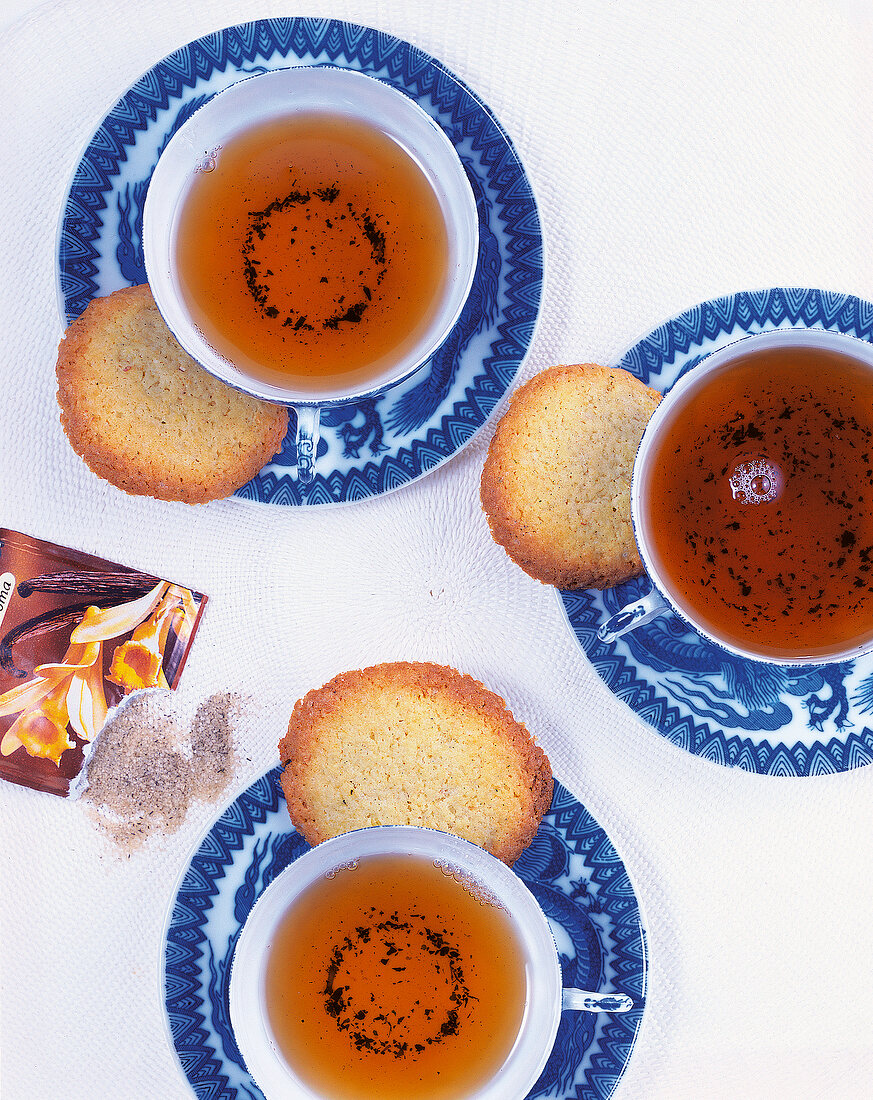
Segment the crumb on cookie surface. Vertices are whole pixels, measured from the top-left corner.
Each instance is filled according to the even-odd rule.
[[[61,422],[72,446],[92,471],[128,493],[196,503],[228,496],[255,475],[279,449],[288,425],[288,410],[239,392],[210,375],[183,350],[164,323],[147,284],[93,299],[81,316],[70,325],[58,348],[57,375]]]
[[[534,376],[514,393],[507,411],[496,427],[481,474],[480,497],[494,539],[525,572],[542,582],[569,589],[590,587],[605,588],[628,580],[644,571],[631,527],[630,486],[635,455],[646,425],[661,396],[624,370],[591,364],[554,366]]]
[[[552,773],[546,756],[506,708],[504,701],[477,681],[450,668],[434,664],[398,662],[343,673],[297,702],[279,749],[283,769],[282,784],[292,821],[309,843],[317,843],[351,829],[379,825],[419,825],[450,832],[476,843],[507,863],[513,863],[532,840],[552,799]]]

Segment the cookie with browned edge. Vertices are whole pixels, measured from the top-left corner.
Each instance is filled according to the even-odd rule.
[[[228,496],[258,473],[279,450],[288,425],[288,410],[242,393],[213,377],[183,350],[167,327],[146,284],[93,299],[81,316],[70,325],[58,348],[57,375],[61,423],[74,450],[95,473],[127,493],[198,504]]]
[[[516,391],[492,438],[481,476],[480,495],[493,538],[524,571],[536,579],[563,589],[606,588],[642,574],[643,568],[634,537],[631,518],[630,491],[633,463],[644,429],[661,396],[625,370],[591,364],[553,366],[536,375]]]
[[[509,711],[503,699],[469,676],[447,666],[430,663],[395,662],[342,673],[298,701],[278,750],[283,768],[281,782],[293,824],[312,845],[352,829],[384,825],[418,825],[452,833],[481,846],[506,863],[513,863],[533,838],[551,801],[553,782],[549,759]]]

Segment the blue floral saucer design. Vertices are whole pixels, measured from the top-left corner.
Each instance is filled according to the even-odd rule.
[[[76,169],[63,207],[58,240],[58,280],[60,308],[65,325],[77,317],[93,297],[146,281],[141,242],[143,204],[152,171],[169,138],[194,111],[215,93],[248,75],[299,64],[328,64],[361,70],[391,84],[415,99],[445,130],[466,169],[478,206],[480,243],[477,269],[467,304],[447,341],[413,376],[375,398],[324,410],[315,480],[304,488],[296,479],[295,416],[278,455],[236,495],[253,501],[290,506],[351,502],[390,491],[432,470],[463,447],[486,421],[515,376],[532,340],[542,297],[543,247],[539,216],[531,187],[509,137],[488,109],[456,76],[422,50],[377,30],[330,19],[275,18],[230,27],[190,43],[157,63],[120,98],[93,136]]]
[[[528,1100],[602,1100],[612,1096],[631,1055],[645,1010],[647,978],[646,935],[636,897],[623,863],[601,827],[578,801],[556,782],[551,806],[535,839],[513,868],[535,895],[550,921],[557,942],[565,986],[628,993],[635,1005],[628,1013],[564,1013],[552,1054]],[[203,839],[184,874],[171,909],[165,943],[164,970],[165,1003],[171,1038],[182,1068],[197,1097],[212,1100],[263,1100],[263,1095],[249,1074],[235,1043],[229,1019],[228,992],[231,959],[240,931],[257,898],[277,874],[309,848],[290,825],[276,767],[258,780],[226,809]]]
[[[597,640],[597,628],[618,609],[649,591],[647,577],[606,591],[561,592],[560,597],[571,628],[594,667],[613,692],[661,734],[699,757],[756,773],[783,776],[808,776],[840,772],[873,763],[873,733],[866,717],[873,714],[873,655],[830,666],[774,667],[734,657],[705,640],[674,615],[664,615],[608,644]],[[737,294],[702,303],[663,325],[632,347],[617,364],[659,390],[667,391],[683,373],[712,351],[746,335],[778,327],[816,327],[835,330],[873,342],[873,304],[850,295],[802,288],[776,288]]]

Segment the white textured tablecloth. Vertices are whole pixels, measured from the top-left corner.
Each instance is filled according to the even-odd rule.
[[[617,1100],[872,1097],[873,1087],[873,767],[821,779],[779,780],[715,766],[684,752],[650,729],[606,689],[569,633],[555,592],[524,576],[492,541],[478,504],[478,479],[492,424],[442,469],[390,495],[355,505],[311,510],[222,502],[197,508],[128,497],[92,476],[67,445],[58,421],[53,367],[60,332],[55,291],[55,226],[69,174],[102,115],[138,76],[168,52],[208,31],[260,16],[319,13],[378,27],[437,56],[485,99],[516,143],[541,205],[549,261],[542,319],[521,379],[555,362],[613,361],[641,335],[683,309],[717,295],[758,287],[801,284],[873,297],[873,141],[871,131],[873,25],[865,0],[530,2],[523,0],[341,0],[276,4],[273,0],[51,0],[0,36],[0,523],[188,583],[212,598],[178,692],[183,709],[222,688],[256,696],[240,734],[245,751],[234,794],[276,761],[276,745],[295,699],[336,672],[387,659],[432,659],[454,665],[499,692],[546,748],[558,777],[601,822],[626,862],[644,908],[650,953],[649,1001],[639,1039]],[[74,803],[6,784],[0,790],[2,1100],[191,1096],[166,1036],[159,976],[164,921],[178,875],[217,810],[200,806],[177,835],[120,862]]]

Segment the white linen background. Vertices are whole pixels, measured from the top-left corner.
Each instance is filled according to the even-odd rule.
[[[608,692],[570,635],[555,591],[524,576],[492,541],[478,502],[478,480],[493,421],[452,461],[416,483],[366,503],[312,510],[259,506],[233,500],[197,507],[128,497],[92,476],[70,449],[58,424],[53,367],[60,330],[55,289],[55,236],[60,205],[76,158],[115,99],[159,58],[206,32],[257,17],[317,14],[370,25],[411,42],[443,61],[482,97],[509,131],[538,195],[548,252],[542,319],[519,381],[555,362],[611,361],[652,328],[703,299],[760,286],[803,285],[873,297],[873,144],[870,125],[872,21],[865,0],[526,2],[522,0],[283,0],[57,0],[30,12],[0,37],[0,322],[0,523],[190,584],[212,598],[177,693],[184,714],[212,691],[232,688],[255,698],[239,731],[243,754],[234,796],[276,761],[276,745],[296,698],[339,671],[389,659],[431,659],[452,664],[501,694],[549,753],[557,777],[594,813],[624,858],[643,907],[650,953],[648,1004],[640,1038],[615,1100],[872,1097],[873,1085],[873,768],[817,779],[779,780],[713,766],[669,744]],[[2,1097],[7,1100],[191,1096],[167,1037],[159,975],[166,912],[189,854],[219,809],[197,806],[180,833],[121,861],[73,802],[0,783],[0,965],[2,969]]]

